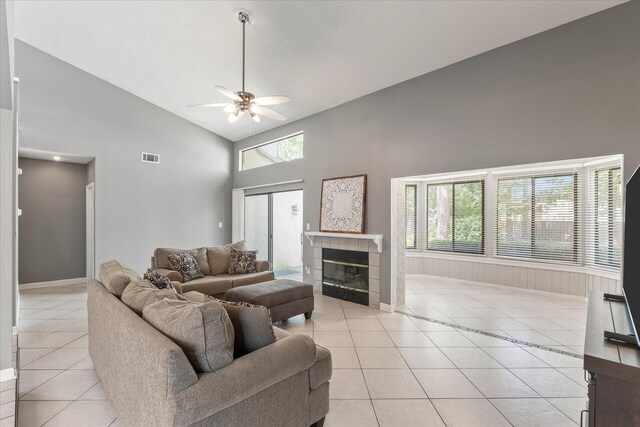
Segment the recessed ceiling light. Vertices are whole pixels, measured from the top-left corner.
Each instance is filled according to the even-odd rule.
[[[53,160],[58,161],[62,160],[61,159],[61,157],[59,156],[55,156],[54,155]]]

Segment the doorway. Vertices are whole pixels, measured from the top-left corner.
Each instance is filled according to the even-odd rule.
[[[258,250],[258,259],[268,259],[276,277],[302,281],[303,255],[303,190],[286,191],[265,193],[244,196],[244,238],[251,249]]]

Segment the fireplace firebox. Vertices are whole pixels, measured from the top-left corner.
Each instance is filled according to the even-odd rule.
[[[364,305],[369,305],[369,254],[365,252],[323,248],[322,255],[322,293],[326,295]]]

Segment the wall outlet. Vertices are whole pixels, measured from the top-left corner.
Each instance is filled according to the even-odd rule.
[[[223,228],[223,223],[221,222],[219,222],[218,225],[219,228]]]
[[[310,231],[310,223],[306,223],[306,230],[309,231]]]
[[[306,274],[310,274],[311,273],[311,269],[310,266],[305,266],[305,270]]]

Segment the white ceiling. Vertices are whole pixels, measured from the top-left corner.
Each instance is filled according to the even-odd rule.
[[[220,85],[236,91],[241,89],[241,27],[233,12],[240,7],[250,10],[256,22],[247,28],[247,90],[258,96],[287,94],[293,101],[273,107],[293,121],[464,59],[616,5],[624,1],[423,1],[419,2],[279,1],[33,1],[15,1],[15,36],[19,39],[233,141],[276,127],[282,123],[266,118],[258,125],[246,117],[232,125],[220,110],[186,108],[188,104],[225,101],[213,86]]]

